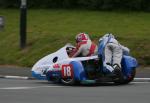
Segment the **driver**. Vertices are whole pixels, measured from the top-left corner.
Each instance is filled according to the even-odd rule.
[[[97,49],[98,51],[97,45],[92,42],[88,35],[88,34],[83,33],[79,33],[78,35],[77,33],[75,40],[76,38],[76,47],[72,52],[71,54],[70,52],[70,57],[85,56],[83,57],[87,56],[90,56],[98,54],[97,53]]]

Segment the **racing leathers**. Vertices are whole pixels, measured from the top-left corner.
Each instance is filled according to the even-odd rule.
[[[104,35],[101,39],[100,37],[99,44],[99,53],[98,53],[101,58],[102,58],[103,64],[104,67],[107,71],[112,72],[116,69],[119,69],[121,72],[121,62],[123,54],[123,52],[129,53],[129,49],[128,48],[123,46],[116,40],[112,34],[108,34]]]
[[[70,56],[71,57],[84,56],[85,57],[86,56],[90,56],[98,54],[97,53],[97,45],[92,42],[91,40],[86,40],[88,41],[85,41],[77,43],[76,47],[73,51]]]
[[[77,45],[76,43],[76,48],[74,49],[70,55],[70,57],[75,57],[82,56],[86,57],[84,56],[90,56],[98,54],[97,53],[97,49],[98,51],[97,45],[92,42],[89,37],[88,34],[83,33],[79,33],[76,37],[76,41]]]

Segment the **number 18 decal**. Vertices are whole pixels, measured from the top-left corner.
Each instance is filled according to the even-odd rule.
[[[64,78],[68,78],[69,77],[73,78],[73,72],[72,65],[66,64],[68,65],[62,65],[62,77]]]

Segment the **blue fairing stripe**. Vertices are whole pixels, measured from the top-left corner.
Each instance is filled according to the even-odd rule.
[[[32,72],[32,76],[37,79],[40,80],[46,80],[46,76],[40,76],[42,75],[35,73],[33,70]]]
[[[137,61],[136,60],[136,59],[130,56],[123,56],[122,63],[121,62],[123,70],[123,74],[126,76],[130,76],[131,75],[131,71],[137,67],[138,65]]]
[[[81,63],[76,61],[73,61],[70,63],[73,67],[74,75],[74,79],[76,80],[83,81],[81,80],[86,80],[87,79],[86,76],[84,69]]]

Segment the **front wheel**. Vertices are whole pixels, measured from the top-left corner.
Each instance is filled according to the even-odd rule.
[[[75,84],[75,80],[72,78],[62,78],[61,81],[64,85],[74,85]]]
[[[68,65],[64,65],[62,66],[61,75],[61,82],[65,85],[73,85],[75,82],[74,77],[74,73],[73,66],[69,64]]]

